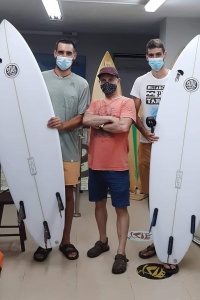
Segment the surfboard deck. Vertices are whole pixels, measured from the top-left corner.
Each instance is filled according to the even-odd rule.
[[[155,128],[155,134],[159,137],[159,141],[154,143],[152,147],[150,170],[150,219],[151,221],[156,208],[158,211],[156,223],[152,228],[153,237],[158,257],[161,261],[175,264],[180,262],[189,248],[200,219],[200,186],[199,182],[200,162],[199,158],[200,148],[200,142],[199,138],[200,134],[199,114],[200,108],[200,90],[199,86],[200,78],[200,36],[198,35],[186,46],[178,58],[172,70],[164,90],[157,117],[157,124]]]
[[[128,161],[129,165],[130,181],[130,199],[133,200],[140,200],[144,198],[140,193],[139,195],[136,191],[137,186],[138,188],[139,180],[138,163],[137,152],[139,136],[137,130],[133,124],[132,126],[129,135],[129,148]],[[92,100],[95,99],[100,99],[105,97],[105,96],[102,91],[99,84],[99,80],[97,76],[98,75],[100,70],[104,67],[112,67],[116,68],[116,67],[111,56],[109,52],[107,51],[103,57],[98,69],[94,82],[93,90],[92,95]],[[122,94],[122,89],[120,83],[118,86],[118,92],[121,96]]]
[[[53,108],[51,102],[43,77],[36,61],[30,49],[25,41],[18,31],[7,21],[3,20],[0,26],[0,83],[1,87],[0,108],[0,159],[3,170],[8,186],[17,209],[19,211],[22,201],[24,205],[26,218],[24,220],[26,226],[31,235],[38,245],[42,247],[52,247],[56,246],[60,243],[62,236],[64,224],[64,210],[59,211],[57,197],[59,192],[64,207],[65,205],[65,196],[63,166],[59,138],[57,130],[47,129],[47,122],[54,114]],[[44,221],[47,222],[50,234],[47,244],[45,243],[44,234],[47,238],[48,233],[44,227]]]

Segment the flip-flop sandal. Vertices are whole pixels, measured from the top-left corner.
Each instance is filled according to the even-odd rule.
[[[46,260],[49,254],[52,250],[52,248],[48,248],[46,249],[39,246],[35,252],[33,258],[34,256],[34,260],[38,262],[41,262]]]
[[[176,265],[176,268],[171,269],[173,268],[168,269],[164,267],[164,266],[163,264],[163,268],[166,274],[167,275],[171,275],[175,274],[179,272],[179,267],[180,266]],[[170,267],[170,264],[169,265]]]
[[[121,254],[117,254],[115,257],[115,260],[113,264],[112,271],[113,274],[121,274],[125,272],[127,268],[127,262],[129,261],[126,257],[126,256]]]
[[[140,251],[139,253],[139,257],[143,259],[147,259],[152,257],[156,255],[156,251],[154,246],[150,245],[146,248],[146,252],[145,253],[141,253],[145,250]],[[149,255],[144,255],[146,254],[151,251],[152,251],[153,251],[153,253]]]
[[[78,251],[73,244],[65,244],[61,246],[60,244],[59,249],[67,259],[71,260],[75,260],[78,259],[79,255],[79,252]],[[73,257],[69,255],[73,253],[77,254]]]
[[[93,258],[94,258],[107,251],[109,251],[108,239],[107,240],[104,244],[102,241],[97,241],[94,246],[95,247],[92,247],[89,251],[88,249],[87,255],[88,257]]]

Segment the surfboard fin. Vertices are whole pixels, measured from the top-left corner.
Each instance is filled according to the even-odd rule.
[[[44,230],[44,241],[46,249],[47,249],[47,240],[50,239],[51,239],[51,237],[47,221],[45,221],[43,222]]]
[[[149,234],[151,231],[152,227],[156,225],[157,218],[158,214],[158,208],[155,208],[153,214],[152,220],[150,225]]]
[[[169,238],[168,249],[168,253],[167,251],[168,255],[171,255],[172,254],[173,244],[174,239],[173,236],[170,236]]]
[[[22,220],[26,219],[26,215],[25,211],[24,202],[22,201],[20,201],[19,204],[18,219],[18,224],[20,225],[22,221]]]
[[[57,200],[58,204],[58,208],[60,213],[61,219],[62,217],[61,211],[65,210],[64,209],[64,206],[62,200],[62,199],[59,192],[57,192],[56,195]]]
[[[154,133],[154,128],[156,125],[156,121],[155,117],[149,116],[151,117],[147,117],[146,120],[146,122],[147,126],[151,128],[151,133]]]
[[[197,216],[193,215],[191,217],[191,230],[190,230],[192,235],[194,236],[195,230],[196,221],[196,217]]]

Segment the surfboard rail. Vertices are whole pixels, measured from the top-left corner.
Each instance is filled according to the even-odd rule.
[[[61,240],[64,224],[65,189],[64,185],[63,164],[59,138],[57,130],[47,129],[47,122],[54,114],[53,109],[47,88],[38,65],[29,47],[19,32],[8,21],[3,20],[0,26],[0,56],[1,61],[0,66],[0,81],[1,85],[0,110],[0,160],[5,177],[13,199],[18,210],[20,218],[24,220],[29,232],[37,243],[42,247],[53,247],[58,245]],[[62,198],[62,208],[60,203]],[[18,46],[17,52],[16,45]]]
[[[197,137],[200,136],[199,114],[200,108],[200,90],[199,86],[200,78],[200,35],[198,35],[186,46],[178,58],[171,72],[163,93],[156,121],[155,134],[159,137],[159,141],[154,143],[152,147],[150,169],[150,220],[153,220],[154,210],[158,209],[156,223],[152,228],[153,237],[158,257],[162,262],[166,262],[172,264],[176,264],[180,262],[189,248],[200,219],[200,204],[199,200],[200,190],[199,180],[200,164],[199,158],[200,148],[200,143]]]

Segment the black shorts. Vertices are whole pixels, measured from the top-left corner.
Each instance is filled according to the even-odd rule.
[[[108,189],[111,196],[112,204],[114,207],[118,207],[121,208],[126,207],[130,205],[130,201],[129,190],[130,185],[129,178],[129,172],[128,170],[122,171],[102,171],[89,169],[89,181],[88,185],[89,189],[89,201],[94,202],[102,200],[107,198]]]

